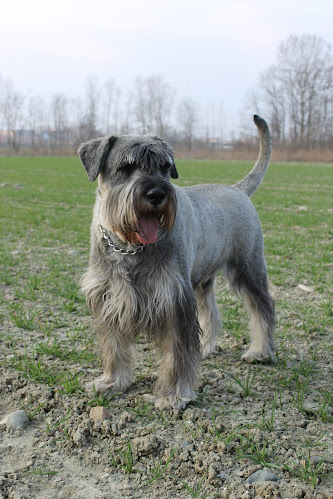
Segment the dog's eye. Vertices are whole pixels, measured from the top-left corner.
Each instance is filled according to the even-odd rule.
[[[135,164],[123,164],[119,169],[118,167],[118,172],[127,177],[131,175],[134,172],[135,168]]]
[[[162,173],[164,175],[169,175],[170,173],[170,164],[165,164],[160,167],[161,174]]]

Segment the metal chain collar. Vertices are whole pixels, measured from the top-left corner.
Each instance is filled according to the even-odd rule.
[[[108,243],[108,244],[112,249],[115,252],[119,253],[123,255],[128,255],[132,256],[140,252],[144,249],[144,245],[140,243],[141,244],[137,245],[137,249],[133,250],[127,249],[127,250],[120,247],[114,243],[108,233],[102,226],[100,222],[99,214],[97,214],[97,220],[99,227],[100,230],[103,235],[104,239],[106,239]]]

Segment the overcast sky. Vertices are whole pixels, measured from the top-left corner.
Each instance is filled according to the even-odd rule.
[[[275,62],[277,48],[280,42],[291,34],[313,33],[333,44],[333,0],[327,0],[88,0],[0,0],[0,75],[12,80],[16,89],[46,98],[56,93],[63,93],[73,97],[83,94],[86,77],[94,72],[101,83],[113,77],[126,93],[132,86],[136,76],[161,76],[176,89],[178,96],[190,96],[199,103],[202,109],[222,107],[225,128],[237,127],[239,113],[250,90],[258,85],[259,74]]]

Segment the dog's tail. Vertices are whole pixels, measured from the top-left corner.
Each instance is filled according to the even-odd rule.
[[[260,142],[260,148],[258,158],[253,168],[248,175],[247,175],[240,181],[233,186],[242,190],[250,197],[257,189],[263,179],[268,168],[271,154],[271,139],[269,129],[267,123],[263,119],[256,115],[254,115],[254,121],[258,129]]]

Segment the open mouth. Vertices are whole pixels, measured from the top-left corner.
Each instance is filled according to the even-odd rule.
[[[157,241],[159,228],[163,225],[164,217],[163,215],[158,216],[155,214],[149,213],[147,214],[141,214],[138,219],[139,225],[137,229],[137,236],[139,240],[142,244],[151,244]]]

